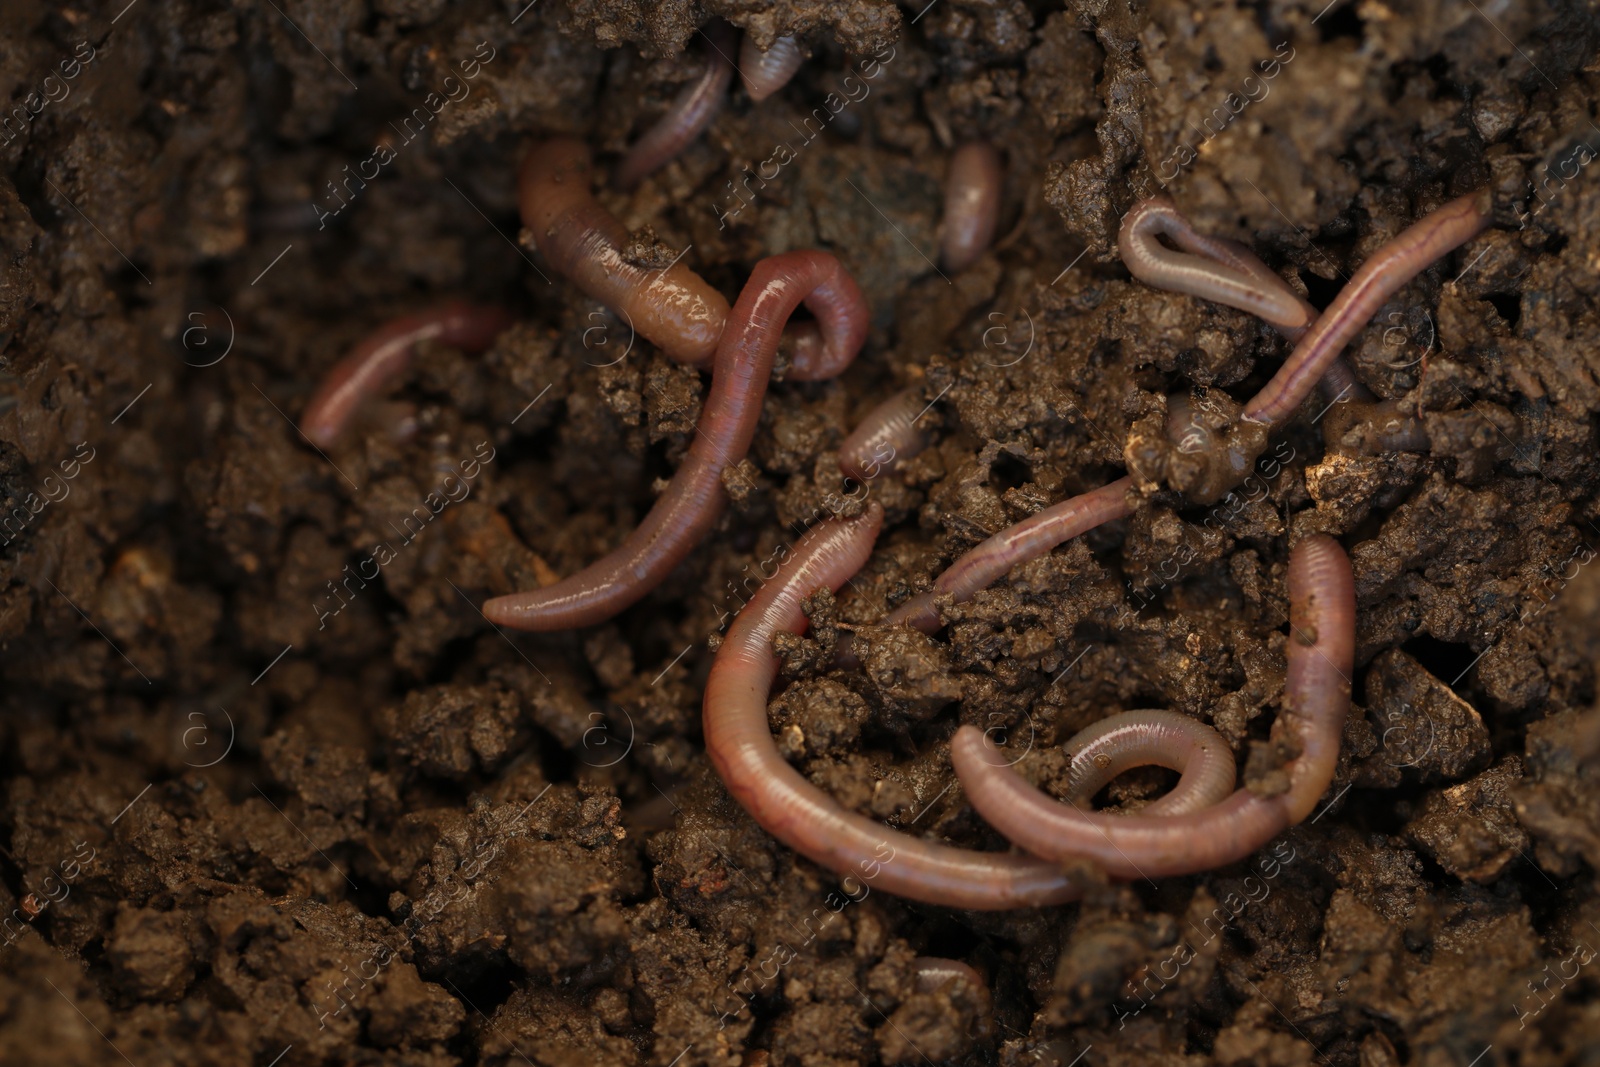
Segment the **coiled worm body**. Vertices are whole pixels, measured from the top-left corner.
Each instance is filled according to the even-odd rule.
[[[1155,765],[1178,771],[1182,777],[1174,789],[1140,809],[1138,815],[1179,815],[1207,808],[1227,798],[1235,784],[1235,761],[1226,743],[1214,729],[1188,716],[1165,710],[1136,710],[1110,716],[1081,731],[1066,743],[1071,755],[1066,799],[1085,810],[1093,796],[1114,778],[1133,767]]]
[[[717,20],[704,30],[706,69],[698,79],[685,86],[661,118],[629,148],[615,171],[614,182],[620,189],[631,189],[678,155],[704,131],[722,109],[733,73],[732,51],[735,46],[733,30],[727,23]]]
[[[894,469],[900,462],[913,458],[927,448],[928,438],[915,424],[929,405],[923,404],[921,388],[910,388],[896,393],[869,412],[841,445],[838,463],[846,475],[866,483]]]
[[[790,80],[804,62],[804,54],[794,37],[778,37],[767,51],[763,52],[747,33],[742,40],[738,65],[742,82],[752,101],[760,102],[779,90]]]
[[[662,581],[714,525],[727,501],[722,472],[743,460],[755,433],[783,325],[803,301],[816,316],[825,348],[853,358],[865,337],[866,317],[852,313],[865,304],[853,280],[835,257],[812,249],[772,256],[758,263],[732,311],[717,350],[711,386],[687,457],[641,525],[616,549],[581,572],[545,588],[490,599],[483,607],[489,622],[524,630],[547,631],[594,625],[629,607]]]

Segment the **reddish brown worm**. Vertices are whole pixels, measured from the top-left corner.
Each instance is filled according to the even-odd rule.
[[[636,332],[678,362],[705,369],[711,367],[730,309],[724,297],[688,266],[678,261],[664,269],[639,267],[623,258],[627,229],[593,197],[591,156],[586,143],[564,136],[529,145],[519,176],[519,201],[522,218],[543,258],[585,293],[622,314]],[[793,343],[792,362],[786,376],[792,380],[818,380],[836,376],[856,353],[830,344],[815,323],[793,323],[787,332]],[[858,316],[861,323],[833,331],[836,340],[866,329],[869,311],[852,284],[849,290],[819,291],[807,305],[820,318],[827,317],[840,324],[846,316]]]
[[[1236,772],[1233,754],[1216,730],[1186,715],[1164,710],[1135,710],[1112,715],[1077,733],[1065,746],[1071,755],[1066,792],[1068,802],[1086,810],[1095,793],[1122,773],[1137,766],[1156,765],[1180,772],[1180,780],[1172,790],[1138,810],[1140,815],[1180,815],[1202,810],[1225,800],[1234,789]]]
[[[707,751],[730,793],[762,827],[786,845],[819,864],[869,887],[912,899],[953,907],[991,910],[1058,903],[1078,898],[1080,891],[1054,864],[1013,854],[976,852],[922,839],[889,828],[847,810],[808,781],[781,756],[770,732],[766,703],[779,666],[771,641],[778,632],[802,633],[808,624],[801,603],[819,589],[837,590],[866,562],[883,520],[883,509],[873,500],[857,520],[828,519],[814,527],[801,538],[775,578],[763,585],[736,617],[718,651],[704,690],[703,723]]]
[[[1121,815],[1087,812],[1055,800],[1026,783],[984,734],[971,726],[960,727],[952,743],[952,762],[972,804],[991,825],[1024,850],[1045,859],[1089,859],[1117,878],[1150,878],[1200,872],[1243,859],[1275,836],[1308,816],[1331,783],[1350,700],[1350,675],[1353,665],[1355,604],[1350,563],[1342,548],[1331,538],[1319,534],[1295,545],[1289,563],[1290,625],[1284,707],[1273,727],[1274,737],[1299,754],[1286,765],[1288,791],[1264,797],[1242,787],[1221,803],[1182,815]]]
[[[913,458],[926,448],[929,441],[928,435],[917,428],[916,423],[931,405],[923,404],[921,388],[913,387],[896,393],[869,412],[844,441],[839,452],[839,467],[848,476],[866,483],[893,470],[900,462]]]
[[[778,37],[765,53],[757,46],[754,39],[747,33],[743,38],[740,49],[739,70],[742,82],[752,101],[760,102],[779,90],[790,80],[804,62],[804,54],[794,37]]]
[[[408,369],[417,343],[432,339],[473,353],[484,349],[514,321],[508,311],[500,307],[452,300],[416,313],[392,319],[366,337],[326,375],[303,411],[301,433],[319,448],[331,447],[364,401],[380,392]]]
[[[942,626],[937,600],[946,596],[961,604],[1018,565],[1044,555],[1058,545],[1104,523],[1126,517],[1132,512],[1125,499],[1132,478],[1125,476],[1102,487],[1058,503],[990,537],[960,557],[936,579],[932,588],[904,602],[884,619],[884,625],[909,625],[925,632],[933,632]]]
[[[620,189],[631,189],[677,156],[710,125],[722,108],[733,73],[732,52],[736,46],[733,28],[719,19],[701,31],[706,40],[704,73],[681,91],[662,117],[628,149],[614,174],[614,182]]]
[[[1492,220],[1488,189],[1454,199],[1413,224],[1368,259],[1305,335],[1271,381],[1247,405],[1241,418],[1266,425],[1281,423],[1297,409],[1339,353],[1393,294],[1402,288],[1428,266],[1486,229]]]
[[[950,158],[946,180],[941,245],[941,261],[947,270],[962,271],[983,255],[992,241],[1000,211],[1003,174],[1000,153],[987,141],[972,141],[959,146]]]
[[[718,346],[711,384],[688,455],[641,525],[616,549],[581,572],[545,588],[490,599],[482,610],[491,623],[532,631],[558,630],[598,624],[634,603],[662,581],[714,525],[727,501],[721,473],[743,459],[754,436],[784,323],[803,301],[816,316],[826,348],[854,357],[865,337],[867,318],[859,288],[834,256],[815,250],[801,250],[770,257],[757,263],[731,314]]]
[[[1135,204],[1124,217],[1119,233],[1119,251],[1131,274],[1152,287],[1199,297],[1252,313],[1278,328],[1291,341],[1299,341],[1319,315],[1316,310],[1243,244],[1199,233],[1170,197],[1160,194]],[[1371,398],[1343,360],[1335,360],[1324,373],[1321,386],[1328,400]],[[1157,239],[1158,234],[1168,236],[1182,251],[1167,250]]]

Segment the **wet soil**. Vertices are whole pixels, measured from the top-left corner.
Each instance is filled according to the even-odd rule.
[[[1600,1064],[1600,709],[1596,709],[1600,236],[1600,24],[1584,4],[939,0],[914,3],[350,0],[21,3],[0,10],[0,406],[0,907],[0,1063],[65,1065],[864,1064]],[[1065,785],[1061,741],[1112,710],[1168,706],[1215,724],[1254,783],[1280,772],[1266,732],[1281,703],[1288,544],[1317,531],[1338,536],[1354,560],[1359,607],[1356,701],[1335,783],[1320,813],[1244,864],[1194,877],[1093,887],[1083,904],[999,915],[911,905],[819,869],[772,842],[724,793],[700,747],[699,699],[718,634],[808,521],[845,507],[835,450],[856,419],[903,387],[922,389],[935,447],[870,486],[890,522],[855,583],[812,604],[814,635],[781,642],[786,682],[770,712],[784,754],[844,805],[907,831],[1000,849],[953,783],[946,742],[960,722],[1005,728],[1043,789]],[[777,383],[717,534],[642,604],[592,631],[536,636],[492,631],[477,604],[581,569],[634,526],[688,447],[705,386],[556,278],[520,243],[511,180],[524,137],[560,131],[587,137],[606,164],[699,72],[708,18],[723,16],[761,41],[793,33],[812,57],[791,85],[757,108],[739,91],[704,138],[633,194],[602,193],[645,251],[670,249],[732,297],[761,255],[814,245],[840,256],[872,302],[875,328],[859,360],[837,383]],[[1498,224],[1403,289],[1349,350],[1360,380],[1423,421],[1431,449],[1371,455],[1324,445],[1317,400],[1275,440],[1254,481],[1213,506],[1191,504],[1165,425],[1170,397],[1227,412],[1263,382],[1288,349],[1246,314],[1133,284],[1114,258],[1115,225],[1131,202],[1165,188],[1203,229],[1246,241],[1321,307],[1374,249],[1432,206],[1486,184]],[[384,319],[454,295],[507,304],[524,320],[479,357],[425,345],[413,378],[338,448],[320,455],[293,428],[319,375]],[[923,638],[870,625],[990,532],[1130,469],[1142,495],[1135,515],[1016,571]],[[934,268],[945,156],[958,141],[993,139],[1008,161],[1001,240],[957,277]],[[965,960],[990,987],[919,988],[914,958]],[[1100,800],[1133,809],[1171,778],[1128,774]],[[863,670],[827,669],[840,629],[860,630]]]

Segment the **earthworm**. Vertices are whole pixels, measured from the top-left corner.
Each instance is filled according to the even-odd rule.
[[[728,499],[721,480],[724,470],[741,462],[755,433],[783,324],[803,301],[816,316],[826,348],[854,357],[865,337],[867,323],[860,289],[835,257],[816,250],[798,250],[766,258],[757,264],[731,313],[718,345],[712,379],[690,451],[669,485],[639,527],[615,550],[579,573],[550,586],[491,599],[482,608],[490,622],[535,632],[595,625],[631,605],[660,583],[714,525]]]
[[[946,269],[959,272],[980,258],[992,241],[999,215],[1002,187],[1002,166],[1000,154],[990,143],[981,140],[968,142],[957,148],[950,158],[945,185],[944,212],[942,222],[941,261]]]
[[[961,604],[1018,565],[1044,555],[1058,545],[1109,521],[1127,517],[1132,512],[1124,499],[1132,479],[1126,475],[1102,487],[1051,506],[999,532],[961,556],[936,579],[932,588],[904,602],[885,618],[883,625],[909,625],[930,634],[942,625],[936,599],[946,595]]]
[[[892,470],[900,462],[914,457],[926,448],[929,441],[927,434],[916,428],[916,422],[930,405],[923,404],[921,388],[913,387],[896,393],[870,411],[845,440],[839,451],[839,466],[846,475],[866,483]]]
[[[1185,715],[1165,710],[1134,710],[1110,716],[1073,735],[1065,747],[1072,752],[1066,800],[1086,810],[1091,799],[1104,786],[1125,771],[1138,766],[1155,765],[1178,771],[1181,778],[1174,789],[1139,810],[1140,815],[1180,815],[1202,810],[1227,799],[1235,784],[1235,763],[1228,745],[1213,728]]]
[[[1119,233],[1119,251],[1131,274],[1154,288],[1185,293],[1252,313],[1277,327],[1292,343],[1300,340],[1319,313],[1245,246],[1236,242],[1199,233],[1170,197],[1161,194],[1135,204],[1124,217]],[[1326,369],[1321,384],[1327,400],[1371,398],[1341,358]],[[1182,251],[1168,250],[1156,238],[1159,233],[1168,236]]]
[[[1059,802],[1030,786],[1000,755],[985,734],[970,726],[961,726],[952,742],[952,762],[972,804],[986,820],[1014,843],[1038,857],[1058,860],[1086,858],[1101,865],[1111,876],[1129,879],[1179,875],[1206,870],[1242,859],[1312,811],[1332,780],[1349,703],[1354,646],[1354,590],[1349,559],[1334,539],[1320,534],[1297,543],[1289,562],[1290,627],[1283,709],[1273,727],[1274,738],[1299,754],[1285,765],[1289,784],[1286,792],[1268,797],[1241,788],[1220,804],[1179,815],[1122,815],[1087,812]]]
[[[728,312],[725,298],[681,261],[660,270],[636,266],[622,256],[627,233],[622,223],[593,198],[590,150],[578,139],[560,137],[531,144],[520,167],[518,196],[521,215],[535,245],[551,267],[568,277],[580,290],[624,315],[635,331],[678,362],[704,368],[711,364]]]
[[[993,1028],[993,1002],[987,983],[976,969],[963,962],[942,957],[918,956],[911,960],[914,984],[918,993],[929,994],[937,992],[953,982],[965,985],[970,991],[976,1016],[975,1023],[985,1034]]]
[[[630,189],[674,158],[693,142],[716,117],[723,105],[734,69],[730,54],[735,46],[732,26],[717,20],[702,32],[707,44],[705,51],[706,69],[699,79],[685,86],[658,122],[645,133],[628,149],[614,173],[614,182],[621,189]]]
[[[990,910],[1058,903],[1078,898],[1081,891],[1055,864],[1014,854],[977,852],[916,838],[849,811],[813,785],[783,759],[769,730],[767,700],[779,666],[771,641],[778,632],[802,633],[808,624],[801,603],[819,588],[838,589],[866,562],[883,521],[882,507],[873,500],[856,520],[831,518],[810,529],[798,542],[774,579],[764,584],[737,615],[718,650],[704,689],[703,720],[706,750],[731,795],[774,837],[817,863],[872,888],[917,900],[953,907]]]
[[[1487,188],[1452,200],[1409,227],[1369,258],[1305,335],[1269,383],[1247,405],[1241,418],[1268,425],[1279,423],[1297,410],[1330,363],[1392,295],[1434,262],[1486,229],[1492,220]]]
[[[561,137],[531,144],[521,165],[518,194],[522,218],[537,248],[552,267],[569,278],[581,291],[623,314],[634,330],[675,361],[704,369],[711,367],[728,315],[728,303],[719,292],[681,261],[660,270],[636,266],[622,256],[628,233],[620,221],[593,198],[591,152],[583,141]],[[867,329],[868,310],[853,282],[848,288],[819,290],[807,304],[819,318],[861,321],[826,336],[814,322],[793,323],[786,332],[794,346],[787,378],[808,381],[834,377],[854,358],[855,350],[828,343]]]
[[[783,36],[776,39],[770,49],[763,51],[756,44],[754,38],[747,33],[741,43],[739,69],[742,82],[752,101],[760,102],[779,90],[790,80],[804,62],[804,54],[794,37]]]
[[[1324,438],[1331,445],[1343,450],[1375,455],[1391,452],[1428,452],[1431,448],[1431,440],[1420,418],[1402,411],[1399,400],[1353,403],[1349,408],[1336,414],[1330,414],[1324,424]]]
[[[392,319],[364,338],[349,355],[340,360],[324,378],[303,411],[301,433],[319,448],[331,447],[364,401],[380,392],[409,367],[416,344],[431,339],[472,352],[484,349],[513,322],[510,313],[501,307],[451,300],[420,312]]]

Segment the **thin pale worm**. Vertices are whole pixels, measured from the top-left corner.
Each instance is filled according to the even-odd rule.
[[[757,46],[753,37],[747,33],[743,38],[740,49],[739,70],[742,82],[752,101],[760,102],[779,90],[790,80],[804,62],[804,54],[794,37],[777,37],[770,49],[763,51]]]
[[[941,263],[950,271],[962,271],[983,255],[992,241],[998,219],[1001,200],[1003,172],[1000,153],[987,141],[972,141],[959,146],[950,158],[946,180],[941,245]]]
[[[1421,419],[1402,410],[1398,400],[1355,403],[1343,411],[1331,414],[1324,421],[1324,439],[1329,445],[1343,451],[1374,455],[1392,452],[1427,452],[1431,450],[1431,439]]]
[[[912,387],[894,394],[867,414],[841,445],[838,463],[844,474],[864,482],[869,482],[892,470],[901,462],[913,458],[925,449],[929,441],[928,435],[916,427],[916,423],[928,407],[923,401],[921,387]]]
[[[1141,815],[1179,815],[1207,808],[1226,799],[1234,789],[1236,773],[1234,758],[1224,739],[1213,728],[1185,715],[1165,710],[1135,710],[1109,716],[1074,735],[1065,746],[1071,753],[1066,792],[1068,802],[1086,810],[1094,795],[1117,776],[1134,767],[1156,765],[1180,772],[1177,787],[1137,811]]]
[[[972,804],[989,823],[1027,852],[1046,859],[1090,859],[1116,878],[1151,878],[1200,872],[1243,859],[1287,828],[1304,820],[1330,785],[1337,761],[1342,729],[1349,707],[1354,645],[1354,591],[1349,559],[1333,539],[1318,534],[1295,545],[1289,563],[1290,624],[1283,708],[1273,728],[1274,737],[1299,754],[1285,766],[1289,785],[1286,792],[1266,798],[1241,787],[1222,803],[1183,815],[1119,815],[1087,812],[1059,802],[1032,787],[1012,768],[985,735],[972,726],[962,726],[952,742],[952,762]]]
[[[587,145],[573,138],[556,138],[530,145],[519,175],[519,202],[523,220],[545,260],[588,295],[623,314],[634,330],[677,362],[709,369],[730,308],[722,295],[681,260],[663,269],[639,267],[622,256],[628,235],[621,222],[593,197],[591,156]],[[836,376],[853,358],[855,353],[828,343],[816,323],[799,322],[786,331],[794,347],[787,377],[791,380],[818,380]],[[853,285],[848,291],[819,292],[808,305],[816,315],[842,321],[845,316],[859,318],[860,324],[835,334],[842,337],[866,328],[869,311]]]
[[[1252,313],[1278,328],[1292,343],[1301,339],[1319,313],[1242,243],[1199,233],[1170,197],[1161,194],[1135,204],[1124,217],[1119,233],[1119,251],[1131,274],[1151,287],[1206,299]],[[1368,399],[1370,395],[1343,360],[1336,360],[1325,372],[1321,385],[1327,399]],[[1175,252],[1161,245],[1156,235],[1165,235],[1183,250]]]
[[[1403,231],[1366,261],[1298,344],[1280,370],[1245,408],[1243,419],[1268,425],[1278,424],[1293,414],[1334,359],[1390,297],[1437,260],[1489,227],[1492,219],[1487,188],[1450,201]]]
[[[848,876],[870,889],[950,907],[991,910],[1058,903],[1078,898],[1080,891],[1055,864],[1007,853],[987,853],[953,847],[904,834],[849,811],[809,782],[781,757],[770,731],[766,704],[779,667],[771,642],[778,632],[802,633],[807,624],[801,603],[821,587],[836,591],[866,562],[883,520],[883,510],[874,500],[856,520],[828,519],[812,528],[800,540],[775,579],[764,584],[734,620],[717,653],[704,691],[703,724],[707,752],[731,795],[775,838],[826,868]]]
[[[551,586],[490,599],[482,610],[491,623],[537,632],[596,625],[631,605],[660,583],[714,525],[728,499],[721,479],[724,470],[741,462],[754,436],[784,322],[803,301],[816,316],[827,348],[854,356],[865,337],[866,318],[848,311],[864,304],[858,288],[835,256],[815,250],[801,250],[770,257],[758,263],[730,315],[717,350],[714,373],[689,454],[643,522],[618,548],[584,570]]]
[[[936,599],[947,595],[961,604],[1018,565],[1043,556],[1058,545],[1104,523],[1126,517],[1132,512],[1125,500],[1132,478],[1125,476],[1097,489],[1063,501],[999,532],[960,557],[936,579],[933,587],[905,602],[886,617],[884,625],[909,625],[925,632],[934,632],[942,625]]]
[[[704,73],[682,90],[661,118],[627,150],[614,175],[614,182],[620,189],[630,189],[673,159],[695,140],[716,117],[724,104],[733,73],[731,54],[736,45],[733,28],[719,19],[701,32],[706,40]]]
[[[330,448],[364,402],[381,392],[409,368],[416,344],[430,339],[471,352],[481,351],[514,322],[511,314],[501,307],[452,300],[416,313],[392,319],[367,336],[325,376],[303,411],[301,431],[317,447]]]
[[[934,993],[952,981],[963,983],[987,1000],[987,985],[977,970],[963,962],[942,957],[920,956],[911,960],[915,985],[919,993]]]

